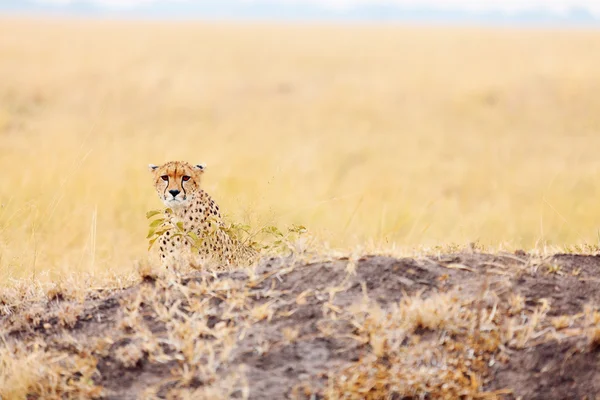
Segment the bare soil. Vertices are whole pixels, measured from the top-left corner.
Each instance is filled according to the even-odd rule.
[[[409,296],[425,299],[443,293],[454,293],[465,298],[493,299],[489,320],[499,328],[511,321],[531,320],[541,304],[548,304],[539,321],[519,346],[505,333],[499,336],[499,345],[481,352],[485,365],[477,373],[474,389],[486,398],[527,399],[574,399],[595,398],[600,392],[600,358],[591,314],[600,303],[600,256],[567,255],[539,258],[521,252],[514,254],[488,254],[470,253],[425,257],[417,259],[368,256],[352,261],[345,259],[309,263],[282,258],[264,259],[254,275],[240,270],[214,275],[195,271],[178,278],[179,292],[184,293],[187,287],[210,311],[202,331],[189,332],[197,342],[216,343],[217,331],[237,327],[227,354],[209,375],[198,373],[183,383],[181,369],[184,351],[173,345],[172,327],[148,301],[139,301],[140,294],[152,293],[171,306],[171,313],[189,314],[192,302],[185,296],[169,294],[169,285],[163,278],[149,277],[134,287],[118,291],[89,293],[83,302],[61,296],[36,304],[15,306],[11,313],[0,316],[0,330],[4,332],[5,346],[43,341],[47,351],[68,356],[93,357],[96,367],[91,384],[99,388],[97,397],[105,399],[146,399],[151,387],[156,398],[177,398],[176,389],[194,390],[231,384],[232,388],[225,397],[258,399],[331,398],[332,379],[372,353],[374,345],[357,339],[357,326],[345,311],[369,297],[385,312]],[[162,357],[147,348],[129,365],[116,355],[119,348],[132,344],[143,348],[138,329],[157,339]],[[414,343],[429,343],[432,351],[439,347],[445,330],[418,327],[411,335],[419,340],[405,340],[401,345],[409,347]],[[254,311],[246,313],[246,319],[236,317],[233,305],[234,292],[214,288],[219,280],[245,295],[243,310],[255,310],[262,305],[271,310],[265,318]],[[385,388],[391,398],[452,398],[442,392],[398,392],[390,386]],[[142,327],[132,328],[125,321],[131,313],[124,308],[136,304]],[[368,385],[363,393],[347,393],[347,398],[380,398]],[[78,309],[75,321],[70,324],[63,322],[67,305]],[[229,379],[240,370],[243,378],[237,389]],[[515,310],[511,304],[520,296],[523,300],[522,310]],[[201,285],[213,285],[204,298],[199,294]],[[472,307],[487,307],[490,300],[471,302]],[[35,314],[30,310],[35,306],[40,310]],[[556,323],[560,317],[567,323]]]

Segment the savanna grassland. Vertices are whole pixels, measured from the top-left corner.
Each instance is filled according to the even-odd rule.
[[[341,249],[367,248],[401,251],[477,241],[493,248],[526,249],[597,243],[600,217],[600,134],[600,32],[570,31],[353,26],[307,26],[2,19],[0,26],[0,163],[4,172],[0,184],[0,278],[57,275],[76,270],[95,274],[124,271],[146,254],[147,210],[160,207],[145,166],[175,159],[208,164],[204,186],[222,205],[231,220],[257,226],[303,224],[322,242]]]
[[[273,399],[286,398],[309,399],[535,399],[594,398],[600,391],[597,367],[600,357],[600,261],[596,255],[600,242],[600,31],[490,28],[103,21],[0,18],[0,399]],[[248,225],[253,230],[305,226],[309,233],[282,238],[284,253],[266,252],[258,263],[217,273],[205,270],[162,270],[148,261],[146,212],[161,207],[146,166],[170,160],[207,163],[203,186],[217,200],[230,222]]]

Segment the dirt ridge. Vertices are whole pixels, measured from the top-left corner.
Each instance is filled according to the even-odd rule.
[[[67,384],[53,388],[58,397],[88,396],[107,399],[220,397],[225,398],[331,398],[334,389],[351,397],[349,382],[363,386],[362,396],[375,399],[382,393],[394,393],[402,398],[448,398],[467,389],[494,398],[553,399],[593,397],[600,392],[600,374],[597,370],[600,315],[595,309],[600,303],[600,257],[563,254],[543,258],[520,253],[485,254],[461,253],[417,258],[397,258],[381,256],[306,262],[298,258],[271,258],[263,260],[254,272],[236,271],[219,273],[191,272],[181,276],[148,276],[139,284],[124,290],[89,293],[83,302],[56,295],[52,300],[17,306],[11,314],[0,315],[0,329],[5,339],[2,347],[22,356],[41,342],[43,353],[89,363],[91,370],[88,381],[79,379],[86,374],[77,366],[61,370],[73,374]],[[449,361],[444,370],[455,368],[456,392],[446,391],[430,376],[421,374],[415,384],[403,375],[409,367],[438,368],[439,361],[430,361],[431,353],[441,352]],[[406,310],[423,319],[430,318],[411,306],[428,307],[440,298],[457,299],[456,320],[437,315],[435,322],[419,320],[408,330],[399,316],[395,325],[384,325]],[[396,376],[370,382],[352,375],[366,365],[394,369],[392,361],[397,354],[413,361],[399,369]],[[29,389],[29,398],[44,398],[42,388]],[[392,345],[392,327],[406,337]],[[386,385],[387,379],[406,386],[402,391]],[[381,350],[375,336],[386,335]],[[467,350],[459,350],[456,343],[467,343]]]

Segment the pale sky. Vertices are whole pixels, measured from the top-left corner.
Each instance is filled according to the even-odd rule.
[[[274,0],[269,0],[273,3],[287,3],[320,5],[335,9],[344,9],[361,4],[377,4],[424,8],[477,11],[496,11],[508,13],[534,9],[551,11],[555,13],[560,14],[574,8],[583,8],[600,18],[600,0]],[[219,1],[217,0],[36,0],[40,3],[70,4],[84,1],[90,3],[100,4],[112,8],[129,8],[148,3],[167,3],[172,2],[185,3]],[[229,3],[236,2],[250,4],[254,2],[266,2],[263,0],[230,0]]]

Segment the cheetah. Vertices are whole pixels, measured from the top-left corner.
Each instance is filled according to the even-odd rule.
[[[217,269],[222,269],[224,266],[242,262],[251,262],[258,254],[254,249],[239,242],[233,238],[223,229],[225,225],[222,220],[219,207],[209,194],[200,188],[200,182],[206,166],[202,164],[193,165],[182,161],[172,161],[159,166],[150,164],[149,169],[153,175],[155,187],[159,197],[167,207],[164,213],[165,220],[161,227],[180,225],[186,235],[176,235],[173,230],[165,229],[158,239],[159,255],[163,268],[178,267],[184,263],[193,264],[199,259],[206,261],[215,261],[218,265]],[[190,232],[198,238],[194,247],[189,236]]]

